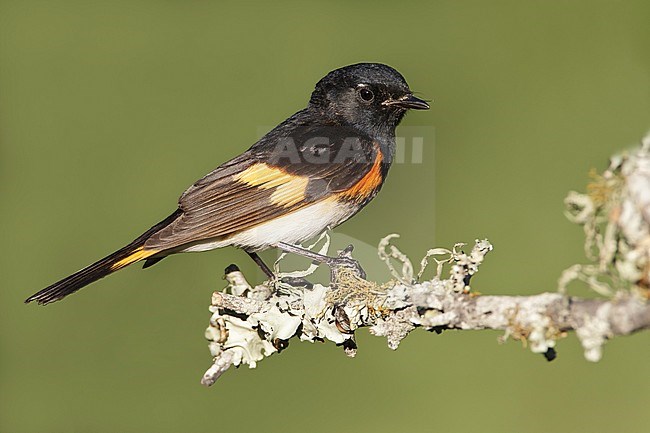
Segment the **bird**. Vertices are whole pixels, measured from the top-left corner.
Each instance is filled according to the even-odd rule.
[[[333,70],[317,82],[306,107],[283,121],[241,154],[222,164],[189,187],[180,197],[175,211],[121,249],[34,294],[25,300],[43,305],[58,301],[95,281],[137,262],[144,261],[143,268],[148,268],[173,253],[205,251],[230,246],[242,248],[271,279],[274,275],[257,253],[273,247],[301,253],[297,245],[343,223],[358,212],[374,198],[382,187],[395,156],[396,147],[395,130],[408,110],[429,110],[428,102],[414,95],[403,76],[392,67],[379,63],[358,63]]]

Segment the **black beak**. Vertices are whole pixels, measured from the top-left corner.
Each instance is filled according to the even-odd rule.
[[[384,105],[392,106],[394,105],[406,109],[426,110],[430,108],[429,104],[425,101],[416,97],[412,94],[408,94],[398,99],[390,99],[381,103]]]

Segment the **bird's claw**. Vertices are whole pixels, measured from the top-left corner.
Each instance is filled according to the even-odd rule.
[[[331,272],[331,281],[335,282],[339,280],[339,276],[341,269],[347,269],[352,270],[355,275],[363,279],[366,279],[366,273],[360,265],[358,261],[352,258],[353,245],[351,245],[340,251],[337,257],[329,257],[326,263],[330,268]]]

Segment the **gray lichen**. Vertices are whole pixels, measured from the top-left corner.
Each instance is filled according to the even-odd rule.
[[[435,259],[440,263],[449,263],[451,267],[449,279],[440,279],[440,268],[433,280],[416,284],[412,271],[413,267],[408,258],[388,242],[396,235],[390,235],[380,242],[380,257],[385,253],[384,249],[389,246],[392,252],[385,260],[395,259],[401,262],[402,274],[396,274],[400,282],[392,282],[382,286],[364,279],[350,269],[339,270],[336,280],[328,287],[318,284],[293,287],[279,280],[254,287],[250,286],[241,272],[233,267],[226,276],[229,285],[222,291],[213,293],[210,309],[212,316],[206,334],[215,364],[203,375],[202,384],[210,385],[231,366],[247,365],[253,368],[264,358],[284,349],[292,337],[305,341],[330,341],[343,347],[348,357],[356,354],[354,331],[362,327],[369,327],[372,334],[386,337],[390,348],[394,350],[415,326],[430,329],[447,325],[450,315],[439,311],[443,309],[442,300],[447,294],[469,293],[469,280],[492,247],[487,240],[477,241],[470,254],[457,251],[458,245],[452,250],[435,249],[436,256],[447,255],[444,260]],[[293,277],[307,275],[303,272],[289,275]],[[423,261],[420,276],[427,264]],[[420,315],[419,308],[427,309]],[[278,274],[284,278],[288,274]]]
[[[601,295],[614,296],[616,292],[623,289],[629,290],[647,298],[650,287],[650,135],[643,140],[641,146],[611,158],[609,167],[602,174],[592,173],[592,181],[588,186],[586,194],[570,192],[565,201],[567,208],[566,216],[572,221],[582,226],[586,235],[585,252],[592,263],[574,265],[565,271],[559,281],[560,290],[565,292],[569,283],[575,280],[581,280]]]

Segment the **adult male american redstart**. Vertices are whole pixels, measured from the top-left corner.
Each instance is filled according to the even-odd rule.
[[[268,276],[273,274],[255,252],[272,247],[286,248],[306,240],[349,219],[373,199],[382,186],[395,154],[395,129],[409,109],[429,109],[428,103],[414,96],[402,75],[386,64],[360,63],[333,70],[318,82],[307,106],[278,125],[242,154],[223,164],[188,188],[180,197],[178,209],[125,247],[29,297],[26,302],[37,301],[40,305],[57,301],[91,283],[133,263],[144,260],[144,268],[151,266],[170,254],[191,251],[202,251],[228,246],[243,248]]]

